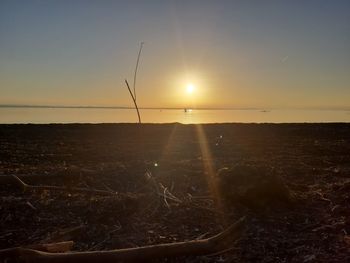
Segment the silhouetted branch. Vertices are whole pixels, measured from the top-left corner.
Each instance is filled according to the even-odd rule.
[[[144,42],[141,42],[140,47],[137,58],[137,60],[134,73],[133,88],[133,93],[132,91],[126,78],[125,81],[125,82],[131,96],[135,106],[135,108],[137,112],[139,123],[141,123],[141,119],[137,103],[136,94],[136,84],[137,72],[140,58]]]
[[[127,79],[125,79],[125,82],[131,96],[135,106],[137,112],[139,123],[141,123],[141,119],[139,111],[136,100],[132,92],[128,83]]]
[[[133,94],[134,96],[135,102],[137,98],[136,95],[136,84],[137,72],[140,58],[144,42],[141,42],[140,45],[140,47],[137,59],[134,75],[133,88],[134,94]]]

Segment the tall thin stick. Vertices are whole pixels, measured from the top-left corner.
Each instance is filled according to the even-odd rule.
[[[137,98],[136,93],[136,86],[137,72],[140,58],[144,42],[141,42],[140,45],[139,53],[138,53],[136,65],[134,74],[133,87],[133,92],[135,93],[133,93],[135,101],[136,101]]]
[[[125,81],[125,82],[131,96],[135,106],[137,112],[139,123],[140,125],[141,123],[141,119],[139,111],[137,104],[136,95],[136,83],[137,73],[140,57],[142,50],[142,49],[144,42],[141,42],[140,47],[138,54],[135,70],[134,74],[133,89],[133,93],[132,90],[130,88],[129,84],[126,78]]]
[[[133,94],[131,90],[128,82],[126,78],[125,81],[125,82],[131,96],[135,106],[137,113],[139,122],[141,125],[141,119],[139,111],[137,104],[136,99]]]

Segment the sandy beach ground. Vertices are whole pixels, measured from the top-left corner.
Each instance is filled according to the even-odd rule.
[[[345,262],[350,259],[350,124],[223,124],[193,125],[171,124],[72,124],[58,125],[0,125],[0,176],[19,175],[27,183],[98,189],[120,193],[119,198],[57,191],[24,192],[12,182],[2,181],[0,187],[0,249],[39,243],[52,240],[54,235],[63,229],[77,227],[81,230],[60,238],[75,241],[73,249],[77,251],[113,249],[187,240],[210,236],[221,231],[227,222],[233,222],[242,216],[247,216],[246,230],[230,251],[217,256],[186,257],[163,261],[168,262]],[[269,204],[257,210],[238,202],[234,203],[220,211],[214,201],[215,197],[210,187],[211,179],[218,169],[238,165],[272,167],[297,199],[292,207]],[[145,171],[149,171],[154,179],[175,196],[181,202],[158,197],[145,175]]]

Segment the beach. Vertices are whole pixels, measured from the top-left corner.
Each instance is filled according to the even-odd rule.
[[[232,249],[219,255],[193,256],[164,260],[164,262],[256,262],[346,262],[350,257],[350,123],[311,124],[185,124],[174,123],[170,124],[24,124],[0,125],[0,179],[14,174],[30,185],[50,185],[67,187],[67,191],[23,191],[12,180],[2,180],[0,187],[0,249],[35,244],[50,240],[60,230],[77,227],[81,229],[59,240],[74,240],[73,251],[104,250],[133,247],[190,240],[215,235],[244,215],[247,219],[246,227],[239,240],[231,245]],[[257,167],[263,166],[273,169],[289,189],[295,199],[292,206],[267,204],[257,210],[237,202],[220,210],[215,202],[216,198],[210,186],[213,178],[219,169],[238,165]],[[118,193],[114,197],[79,193],[68,190],[77,187]],[[165,197],[159,195],[149,182],[150,178],[156,181]]]

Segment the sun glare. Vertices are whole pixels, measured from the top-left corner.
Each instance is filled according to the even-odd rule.
[[[188,83],[186,87],[186,91],[188,94],[192,94],[194,92],[195,88],[195,87],[192,83]]]

